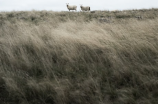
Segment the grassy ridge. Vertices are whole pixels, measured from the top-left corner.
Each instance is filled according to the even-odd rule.
[[[108,12],[110,11],[95,11],[95,13],[83,12],[56,12],[46,11],[16,12],[1,12],[0,15],[0,103],[3,104],[106,104],[143,104],[141,103],[150,104],[158,104],[158,82],[158,24],[157,9],[150,9],[148,10],[140,10],[118,11]]]

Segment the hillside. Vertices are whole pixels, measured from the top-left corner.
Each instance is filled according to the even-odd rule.
[[[158,26],[158,9],[151,9],[134,10],[114,11],[102,11],[80,12],[72,12],[36,11],[22,11],[0,12],[0,104],[158,104]]]

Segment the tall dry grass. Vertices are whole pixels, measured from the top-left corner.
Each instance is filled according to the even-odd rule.
[[[76,104],[140,104],[158,104],[158,82],[158,26],[157,9],[152,9],[150,10],[137,10],[113,12],[105,11],[98,11],[94,13],[84,12],[74,13],[76,12],[53,12],[49,11],[13,12],[1,12],[0,15],[1,20],[0,21],[0,103],[3,104]],[[110,22],[99,22],[99,18],[103,18]],[[141,20],[134,17],[138,15],[138,14],[142,16]]]

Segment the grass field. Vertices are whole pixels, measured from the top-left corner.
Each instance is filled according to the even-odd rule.
[[[158,9],[151,9],[134,10],[116,11],[105,11],[83,12],[68,12],[38,11],[24,11],[0,12],[0,104],[158,104]]]

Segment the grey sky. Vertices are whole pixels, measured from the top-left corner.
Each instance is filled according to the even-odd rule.
[[[0,0],[0,11],[13,11],[13,10],[17,11],[28,10],[44,10],[61,11],[67,11],[66,4],[67,3],[69,3],[71,5],[75,5],[79,6],[77,8],[78,12],[80,9],[80,4],[82,4],[86,6],[90,6],[91,8],[91,10],[116,10],[133,9],[139,9],[158,8],[158,0]]]

